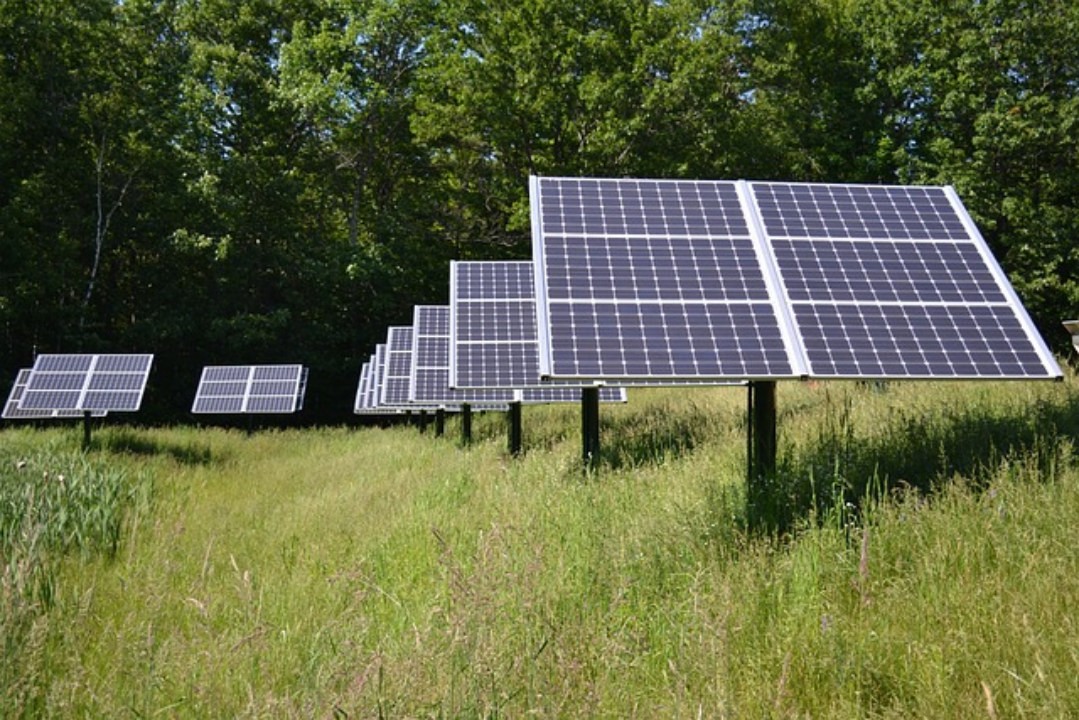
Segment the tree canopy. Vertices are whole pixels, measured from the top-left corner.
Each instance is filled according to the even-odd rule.
[[[692,0],[121,0],[7,0],[0,13],[0,385],[40,352],[155,351],[159,416],[183,414],[202,364],[302,362],[312,367],[311,411],[322,420],[347,416],[360,366],[391,324],[408,324],[414,304],[447,302],[448,259],[529,258],[527,176],[538,174],[954,184],[1048,341],[1060,349],[1067,343],[1058,321],[1079,311],[1079,5],[1069,0],[729,0],[723,4]]]

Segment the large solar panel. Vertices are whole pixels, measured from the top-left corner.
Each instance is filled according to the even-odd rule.
[[[251,365],[247,366],[206,366],[203,370],[191,411],[197,414],[281,414],[294,413],[302,408],[307,383],[308,369],[300,365]]]
[[[540,341],[540,367],[543,377],[624,381],[666,379],[727,379],[799,377],[801,369],[791,350],[789,322],[780,309],[774,275],[767,273],[753,231],[743,190],[734,182],[533,178],[531,185],[536,282]]]
[[[947,187],[872,186],[750,182],[752,198],[804,352],[810,376],[824,378],[1020,378],[1060,377],[1060,370],[954,190]]]
[[[21,419],[25,420],[40,419],[73,418],[82,417],[84,412],[77,410],[41,409],[21,409],[19,405],[31,372],[30,368],[18,370],[15,382],[11,389],[3,410],[2,417],[6,419]],[[90,412],[93,417],[104,417],[108,411],[100,410]]]
[[[101,413],[113,411],[137,411],[140,406],[153,359],[151,354],[126,355],[114,354],[44,354],[38,356],[27,378],[17,410],[59,413]]]
[[[837,378],[1061,378],[1060,370],[952,189],[710,181],[633,180],[533,177],[531,190],[540,344],[540,370],[542,377],[630,382],[638,378],[728,379]]]

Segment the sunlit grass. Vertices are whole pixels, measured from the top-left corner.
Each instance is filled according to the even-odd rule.
[[[85,461],[128,478],[148,478],[154,495],[137,514],[129,509],[115,552],[62,554],[51,605],[23,615],[25,641],[5,661],[22,663],[22,687],[0,714],[44,716],[339,716],[869,717],[1063,717],[1079,706],[1079,639],[1070,608],[1079,600],[1079,563],[1069,535],[1079,518],[1073,438],[1079,426],[1075,384],[893,384],[882,390],[850,383],[779,385],[780,466],[773,534],[746,526],[744,388],[633,391],[626,406],[603,406],[604,451],[597,474],[582,471],[578,407],[525,408],[523,456],[510,459],[501,416],[477,417],[472,446],[462,447],[454,420],[442,438],[407,427],[256,432],[184,428],[148,430],[102,427]],[[73,452],[79,435],[72,430],[4,430],[5,447],[13,456]]]

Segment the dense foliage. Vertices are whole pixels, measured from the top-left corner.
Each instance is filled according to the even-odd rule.
[[[1079,304],[1079,6],[1069,0],[730,0],[721,4],[692,0],[515,0],[6,0],[0,10],[0,381],[5,383],[39,351],[152,351],[158,359],[146,411],[171,417],[187,408],[200,367],[208,363],[302,362],[312,367],[309,415],[326,419],[347,415],[360,365],[391,324],[410,322],[413,304],[446,302],[449,258],[528,257],[527,177],[530,173],[954,184],[1051,343],[1067,342],[1057,323]]]

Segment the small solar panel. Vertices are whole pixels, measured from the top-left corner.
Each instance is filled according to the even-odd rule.
[[[250,365],[246,366],[206,366],[203,370],[191,411],[197,414],[278,414],[293,413],[301,409],[306,389],[308,369],[301,365]]]
[[[477,405],[503,405],[514,400],[512,389],[450,389],[450,306],[416,306],[414,312],[413,339],[413,359],[410,401],[416,403],[441,404],[449,403]]]
[[[15,382],[11,389],[3,410],[2,417],[6,419],[22,419],[26,420],[41,419],[76,418],[84,416],[84,412],[78,410],[20,409],[19,405],[31,372],[30,368],[18,370]],[[102,417],[107,415],[107,411],[95,410],[90,412],[93,417]]]
[[[72,354],[45,354],[37,357],[28,375],[17,408],[19,412],[49,413],[60,416],[89,412],[93,415],[101,415],[111,411],[137,411],[140,406],[154,355]]]
[[[928,378],[985,379],[1061,377],[1059,368],[953,188],[932,186],[876,186],[750,182],[749,186],[765,241],[802,346],[809,376],[821,378]]]
[[[948,187],[925,187],[532,177],[531,194],[540,342],[540,373],[546,378],[590,378],[618,383],[642,379],[781,379],[787,377],[854,378],[1062,378],[1062,373],[954,191]]]
[[[379,405],[379,399],[381,395],[382,377],[385,367],[386,344],[376,345],[376,352],[372,354],[368,363],[368,373],[365,383],[361,372],[361,386],[358,391],[359,397],[356,413],[363,415],[377,415],[400,414],[404,412],[404,408],[396,407],[387,407]]]

